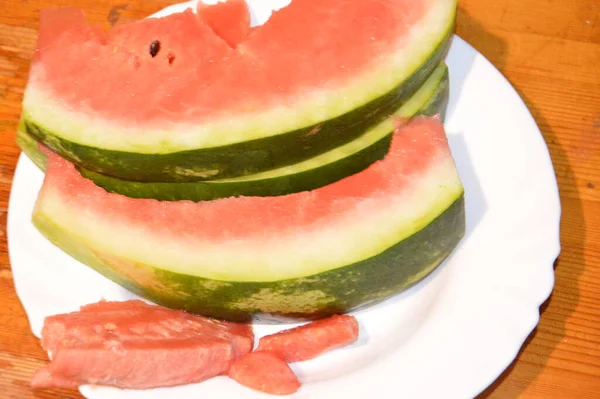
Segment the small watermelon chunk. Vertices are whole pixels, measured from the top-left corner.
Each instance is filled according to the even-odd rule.
[[[238,44],[245,40],[250,31],[250,13],[245,0],[228,0],[224,2],[218,2],[214,4],[206,4],[201,1],[198,4],[197,10],[200,17],[207,25],[232,48],[236,48]]]
[[[359,326],[357,321],[353,316],[347,315],[334,315],[332,317],[316,321],[294,328],[260,338],[257,350],[269,351],[275,353],[281,357],[287,362],[298,362],[312,359],[328,351],[345,346],[354,342],[358,338],[359,330]]]
[[[97,384],[132,389],[144,389],[180,385],[202,381],[215,376],[225,374],[234,360],[244,356],[252,350],[254,338],[251,325],[224,322],[148,304],[141,301],[103,302],[84,306],[80,311],[46,317],[42,331],[41,344],[52,360],[49,366],[39,370],[31,381],[35,388],[68,387],[87,384]]]
[[[192,338],[163,341],[150,340],[117,342],[113,341],[85,343],[57,349],[49,368],[40,370],[31,385],[37,388],[50,388],[67,386],[92,384],[131,389],[148,389],[160,387],[168,387],[200,382],[225,373],[228,369],[233,356],[231,346],[226,340],[199,336]]]
[[[255,351],[235,361],[229,370],[228,376],[243,385],[256,390],[275,395],[285,395],[294,393],[300,388],[301,384],[296,375],[286,362],[277,355],[269,352]]]

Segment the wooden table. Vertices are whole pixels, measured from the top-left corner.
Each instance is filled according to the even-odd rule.
[[[600,0],[460,0],[457,31],[500,69],[521,94],[539,124],[550,150],[558,180],[563,208],[562,233],[562,253],[556,264],[556,287],[549,301],[543,305],[540,324],[528,339],[517,359],[495,383],[479,397],[484,398],[550,398],[573,399],[600,398]],[[20,104],[34,47],[40,8],[53,5],[76,5],[85,9],[92,20],[106,27],[141,18],[177,1],[166,0],[0,0],[0,152],[0,374],[0,397],[8,398],[80,398],[75,390],[32,392],[28,386],[33,371],[46,363],[46,356],[31,333],[22,307],[15,294],[5,238],[6,211],[12,176],[19,151],[14,143],[15,131],[20,113]]]

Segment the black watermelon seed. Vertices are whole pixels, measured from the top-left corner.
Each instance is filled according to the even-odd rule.
[[[160,50],[161,45],[159,40],[154,40],[151,44],[149,50],[151,57],[155,57],[158,53]]]

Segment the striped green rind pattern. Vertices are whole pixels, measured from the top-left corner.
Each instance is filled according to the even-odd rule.
[[[21,122],[17,130],[16,138],[16,142],[19,147],[35,165],[43,171],[46,171],[47,157],[44,153],[40,151],[38,142],[30,135],[26,131],[23,123]]]
[[[240,321],[258,317],[276,320],[297,319],[314,319],[342,312],[352,311],[376,304],[401,292],[419,282],[437,268],[459,243],[465,232],[465,210],[464,197],[462,191],[457,199],[426,227],[377,255],[361,261],[314,275],[273,282],[242,282],[213,280],[173,272],[119,258],[107,252],[91,247],[86,241],[63,229],[44,214],[34,213],[33,222],[40,232],[63,251],[134,293],[161,305],[218,318]]]

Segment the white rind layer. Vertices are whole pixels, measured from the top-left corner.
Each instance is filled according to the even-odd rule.
[[[108,217],[104,209],[92,208],[83,202],[78,208],[65,199],[60,187],[47,186],[37,202],[34,218],[44,218],[69,235],[76,237],[98,253],[136,263],[183,274],[226,281],[272,281],[301,277],[327,271],[369,258],[380,253],[424,228],[442,213],[463,194],[463,189],[452,158],[449,153],[441,152],[424,172],[417,175],[396,194],[383,193],[363,199],[350,210],[342,214],[334,214],[315,225],[270,236],[255,234],[251,237],[234,237],[227,239],[209,240],[201,236],[191,237],[162,235],[141,223],[136,224],[125,218]]]

